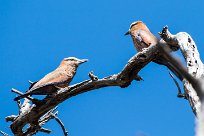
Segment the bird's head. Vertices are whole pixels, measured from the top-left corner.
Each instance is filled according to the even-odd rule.
[[[83,63],[88,61],[88,59],[79,59],[75,57],[67,57],[69,58],[64,58],[61,63],[61,64],[66,65],[77,65],[77,66]]]
[[[140,29],[147,29],[148,30],[147,26],[141,21],[136,21],[132,23],[131,24],[129,28],[128,32],[125,33],[125,35],[128,35],[132,33],[130,32],[136,31]]]

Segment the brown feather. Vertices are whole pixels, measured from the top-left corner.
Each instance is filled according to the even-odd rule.
[[[145,24],[141,21],[138,21],[134,23],[130,26],[130,30],[129,31],[131,36],[133,40],[134,45],[137,50],[140,51],[144,48],[146,48],[153,44],[156,44],[157,43],[157,39],[150,31]],[[139,36],[140,37],[142,41],[138,40],[137,36]]]
[[[158,39],[153,35],[145,24],[141,21],[136,21],[137,22],[133,22],[131,25],[128,33],[130,34],[133,40],[134,45],[137,50],[138,51],[142,51],[142,49],[149,47],[151,45],[156,45],[158,41]],[[162,54],[160,55],[154,60],[152,61],[154,62],[161,65],[164,65],[170,69],[178,78],[182,80],[182,78],[174,68],[163,58]]]
[[[46,75],[40,80],[32,86],[29,89],[25,94],[17,97],[13,100],[18,100],[25,97],[29,95],[34,95],[32,94],[39,95],[46,95],[55,93],[59,88],[63,88],[67,86],[72,80],[75,74],[79,64],[84,62],[82,61],[84,60],[74,60],[73,58],[71,59],[63,59],[63,60],[59,66],[53,71]]]

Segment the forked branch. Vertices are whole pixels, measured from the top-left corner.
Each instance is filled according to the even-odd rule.
[[[180,69],[175,66],[175,69],[183,78],[185,93],[196,116],[199,112],[200,106],[200,101],[195,90],[194,86],[194,81],[198,81],[196,79],[204,75],[203,65],[199,57],[199,54],[195,45],[192,39],[188,34],[184,33],[178,33],[177,35],[173,35],[169,32],[166,26],[160,34],[163,40],[159,42],[155,45],[151,45],[150,47],[146,48],[139,52],[130,59],[124,67],[118,74],[114,74],[100,79],[91,72],[89,74],[89,79],[84,81],[58,90],[55,94],[47,96],[41,100],[37,100],[31,97],[26,98],[22,105],[19,104],[19,114],[10,116],[7,117],[7,121],[12,121],[11,128],[13,134],[24,136],[22,135],[34,134],[39,131],[49,133],[52,131],[41,127],[42,125],[52,118],[56,119],[62,127],[65,136],[67,132],[61,121],[56,116],[53,109],[58,105],[64,101],[76,95],[97,89],[110,86],[117,86],[123,88],[129,86],[133,80],[139,80],[143,79],[137,73],[148,64],[162,53],[159,49],[160,45],[169,46],[172,51],[178,50],[179,47],[183,53],[183,54],[186,59],[188,69],[183,72],[181,71],[184,69]],[[167,61],[173,65],[174,67],[174,63],[169,56],[168,52],[164,57],[166,57]],[[23,127],[28,124],[30,126],[23,132]],[[21,93],[15,90],[13,92]],[[188,46],[189,48],[184,47],[184,45]],[[186,77],[189,75],[190,79]],[[193,50],[187,50],[191,48]],[[188,73],[185,75],[183,74]]]

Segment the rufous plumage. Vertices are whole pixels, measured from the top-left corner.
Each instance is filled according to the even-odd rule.
[[[128,31],[125,35],[126,35],[130,34],[132,38],[134,45],[138,52],[139,51],[140,51],[145,48],[149,47],[149,46],[157,43],[157,38],[153,35],[145,24],[141,21],[135,21],[137,22],[133,22],[130,26],[129,30]]]
[[[131,24],[129,29],[127,33],[124,34],[127,35],[131,35],[134,45],[137,51],[141,51],[145,48],[149,47],[151,45],[157,45],[158,41],[158,40],[151,32],[145,24],[141,21],[136,21]],[[164,59],[162,55],[160,55],[152,62],[154,62],[161,65],[165,65],[167,67],[175,74],[181,79],[183,78],[174,70],[174,69],[169,62],[168,62]]]

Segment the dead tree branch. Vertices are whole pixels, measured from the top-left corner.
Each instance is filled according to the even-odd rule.
[[[204,78],[203,80],[204,74],[204,66],[200,58],[200,55],[197,49],[197,47],[190,35],[184,32],[179,33],[175,35],[173,35],[169,32],[167,27],[166,26],[163,30],[164,33],[164,30],[166,34],[162,35],[167,38],[166,39],[164,38],[166,42],[171,41],[170,43],[179,46],[187,64],[187,73],[184,69],[182,65],[178,63],[178,62],[166,53],[166,57],[169,57],[175,65],[175,67],[182,68],[180,71],[182,71],[185,78],[183,80],[184,88],[186,96],[188,100],[195,115],[197,116],[196,121],[196,136],[203,136],[204,132],[204,84],[203,86]]]
[[[44,99],[37,103],[33,104],[30,106],[26,106],[26,109],[18,115],[12,120],[10,121],[13,121],[10,127],[11,127],[12,132],[16,135],[22,135],[33,134],[40,130],[39,123],[40,118],[52,109],[62,102],[76,95],[89,91],[104,87],[111,86],[116,86],[125,87],[129,86],[134,79],[138,79],[139,76],[137,75],[140,70],[146,65],[154,59],[158,53],[158,47],[154,45],[153,45],[132,57],[125,66],[123,70],[120,73],[116,74],[100,79],[99,79],[92,73],[89,74],[91,80],[87,80],[83,82],[58,90],[57,93],[50,96],[45,97]],[[25,131],[22,130],[23,128],[26,124],[29,124],[29,128]],[[31,103],[27,101],[26,103]]]
[[[173,73],[172,75],[169,71],[169,74],[173,80],[178,90],[178,92],[177,97],[182,98],[184,97],[185,99],[185,94],[183,94],[179,85],[179,84],[173,75]]]
[[[190,78],[192,77],[198,79],[202,77],[203,77],[204,71],[203,63],[202,62],[200,58],[200,56],[195,43],[189,34],[188,34],[184,32],[177,33],[176,35],[172,35],[169,31],[167,25],[166,28],[165,26],[160,34],[160,35],[166,43],[174,47],[179,47],[184,57],[187,64],[187,72],[181,74],[184,74]],[[189,102],[192,109],[195,115],[197,115],[200,111],[201,102],[200,101],[198,95],[202,96],[201,92],[200,92],[198,87],[197,91],[198,91],[196,94],[195,87],[194,89],[192,85],[194,85],[198,84],[198,82],[194,82],[195,80],[188,81],[191,79],[186,80],[188,79],[184,78],[183,81],[184,88],[186,97]],[[185,71],[185,68],[182,66],[178,64],[176,64],[178,67],[178,71],[183,72]],[[168,54],[166,54],[166,57],[168,57]],[[172,58],[171,56],[171,60],[172,62]],[[174,63],[178,63],[176,62],[174,61]]]
[[[68,132],[65,127],[61,120],[60,121],[60,117],[59,119],[55,114],[52,114],[52,117],[58,122],[62,129],[64,134],[64,136],[68,136]]]
[[[64,101],[72,97],[86,92],[105,87],[112,86],[118,86],[122,88],[129,86],[133,80],[139,80],[143,79],[137,73],[143,68],[150,62],[159,56],[163,53],[167,61],[171,64],[174,71],[182,77],[185,91],[185,94],[192,108],[195,115],[199,114],[200,108],[200,101],[202,98],[197,97],[203,94],[200,85],[199,78],[203,77],[204,72],[203,65],[201,61],[195,44],[192,38],[186,33],[180,33],[173,35],[169,32],[166,26],[160,34],[163,39],[155,45],[151,45],[150,47],[146,48],[139,52],[130,59],[124,67],[118,74],[114,74],[100,79],[91,72],[89,74],[90,79],[58,90],[57,92],[51,95],[47,96],[41,100],[37,100],[31,97],[26,97],[22,105],[19,104],[19,111],[20,111],[18,115],[13,115],[6,117],[7,121],[12,121],[10,127],[14,135],[18,135],[23,136],[30,134],[34,134],[40,131],[43,132],[49,133],[52,131],[42,127],[45,123],[51,119],[55,118],[61,126],[65,135],[67,135],[67,131],[62,123],[56,116],[57,113],[54,113],[55,107]],[[169,53],[165,53],[165,50],[159,49],[160,45],[168,46],[173,51],[177,50],[180,48],[184,56],[187,63],[187,70],[176,61]],[[27,129],[23,130],[24,125],[29,125]],[[21,92],[14,90],[15,93],[21,94]]]
[[[10,136],[8,134],[0,130],[0,134],[2,134],[4,136]]]

